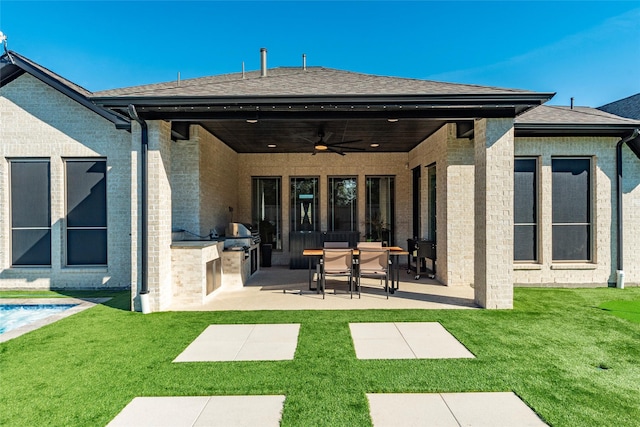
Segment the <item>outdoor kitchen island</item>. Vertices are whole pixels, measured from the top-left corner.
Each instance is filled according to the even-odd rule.
[[[259,244],[251,244],[247,247],[241,247],[233,246],[225,248],[225,242],[212,240],[178,240],[171,243],[171,253],[173,293],[173,303],[181,305],[199,305],[205,303],[219,289],[242,288],[246,282],[258,269]]]
[[[174,303],[189,305],[198,305],[204,303],[211,294],[222,286],[224,278],[222,272],[222,254],[225,243],[211,240],[199,240],[193,241],[180,240],[172,242],[171,246],[172,298]]]

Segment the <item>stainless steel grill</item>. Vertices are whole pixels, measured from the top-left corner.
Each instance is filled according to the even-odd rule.
[[[260,236],[258,230],[249,224],[239,223],[229,223],[226,232],[225,241],[224,245],[225,249],[241,247],[247,248],[260,243]]]

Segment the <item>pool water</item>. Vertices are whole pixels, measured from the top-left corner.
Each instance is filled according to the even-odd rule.
[[[8,304],[4,305],[0,304],[0,334],[7,332],[59,313],[76,306],[78,304]]]

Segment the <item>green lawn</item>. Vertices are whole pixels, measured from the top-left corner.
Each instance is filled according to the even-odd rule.
[[[0,426],[97,426],[106,424],[136,396],[286,394],[282,424],[288,426],[370,426],[366,392],[430,392],[513,391],[552,426],[637,426],[640,419],[640,324],[614,315],[608,301],[640,301],[640,288],[602,289],[516,289],[514,310],[420,310],[199,312],[139,314],[128,311],[128,293],[119,293],[109,303],[95,307],[0,345]],[[289,323],[301,323],[298,348],[293,361],[263,362],[174,363],[170,362],[210,324],[247,323]],[[356,360],[349,332],[348,322],[438,321],[478,357],[458,360]]]

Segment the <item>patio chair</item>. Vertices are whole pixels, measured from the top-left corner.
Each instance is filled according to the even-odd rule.
[[[389,297],[389,274],[390,270],[389,253],[389,249],[379,248],[361,248],[359,251],[358,270],[357,275],[357,289],[358,295],[360,298],[361,290],[361,277],[367,277],[380,278],[380,282],[382,286],[382,279],[386,280],[384,286],[387,300]]]
[[[359,242],[358,241],[357,246],[358,249],[363,248],[382,248],[382,242]]]
[[[349,289],[351,298],[353,298],[353,249],[339,249],[325,248],[323,250],[323,254],[321,270],[321,286],[323,298],[325,298],[326,278],[328,277],[337,277],[339,276],[348,277]]]

